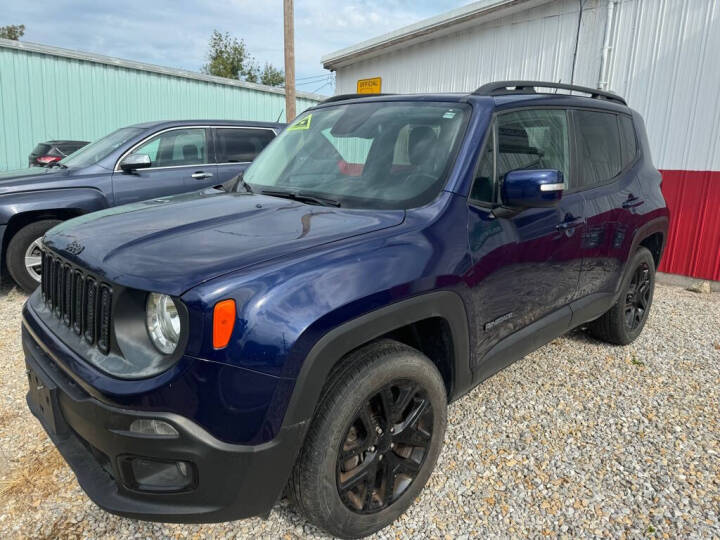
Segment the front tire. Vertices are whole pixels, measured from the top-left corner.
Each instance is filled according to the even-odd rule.
[[[8,271],[15,282],[27,293],[31,293],[40,285],[40,261],[39,242],[47,231],[62,222],[58,220],[42,220],[27,225],[18,231],[11,239],[6,254]]]
[[[357,350],[343,361],[344,368],[335,373],[322,396],[289,483],[289,497],[308,520],[332,534],[344,538],[357,538],[371,534],[390,524],[408,508],[427,482],[439,455],[445,431],[447,399],[443,380],[435,365],[420,352],[395,341],[384,340]]]
[[[651,253],[646,247],[640,247],[633,256],[628,265],[628,271],[621,286],[621,293],[615,305],[607,312],[589,325],[588,329],[591,335],[606,342],[619,345],[627,345],[634,341],[641,333],[647,320],[652,303],[654,293],[655,277],[655,263]]]

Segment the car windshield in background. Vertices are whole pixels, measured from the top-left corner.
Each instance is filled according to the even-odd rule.
[[[80,149],[69,156],[61,160],[60,163],[68,167],[85,167],[96,163],[107,156],[113,151],[126,143],[144,131],[142,128],[128,127],[119,129],[100,139]]]
[[[302,115],[259,155],[244,175],[244,179],[256,192],[276,195],[282,192],[306,201],[313,197],[351,208],[405,209],[420,206],[431,201],[443,186],[446,174],[452,164],[469,116],[470,107],[466,104],[410,101],[392,101],[349,104],[317,109]]]

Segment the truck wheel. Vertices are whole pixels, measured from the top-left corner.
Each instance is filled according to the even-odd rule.
[[[322,396],[289,482],[288,493],[292,501],[308,520],[334,535],[345,538],[357,538],[376,532],[392,522],[408,508],[427,482],[441,449],[446,423],[447,399],[443,380],[435,365],[419,351],[392,340],[384,340],[357,350],[343,361],[344,368],[335,373]]]
[[[630,260],[627,273],[623,281],[620,297],[615,305],[607,312],[588,326],[589,333],[599,339],[613,344],[626,345],[634,341],[640,334],[646,322],[652,304],[655,281],[655,262],[649,250],[644,247],[640,247]]]
[[[40,283],[41,264],[39,243],[45,233],[51,228],[59,224],[61,220],[42,220],[27,225],[18,231],[12,238],[8,246],[6,254],[8,271],[13,279],[25,292],[30,293],[34,291]]]

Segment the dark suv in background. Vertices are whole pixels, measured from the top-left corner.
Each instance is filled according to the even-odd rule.
[[[663,253],[669,217],[660,188],[661,176],[651,162],[642,118],[613,93],[537,81],[487,84],[471,94],[337,96],[307,111],[277,137],[241,177],[225,186],[103,211],[63,223],[45,235],[42,248],[42,286],[28,299],[23,312],[23,342],[30,385],[28,403],[92,500],[113,513],[147,520],[196,522],[228,520],[268,513],[284,490],[308,519],[335,535],[354,538],[377,531],[397,518],[420,492],[434,468],[445,434],[447,404],[512,362],[571,329],[585,325],[594,336],[614,344],[629,344],[642,332],[652,303],[655,271]],[[587,93],[588,97],[556,93],[559,89]]]
[[[46,231],[64,220],[108,207],[195,190],[222,183],[243,171],[255,157],[282,129],[283,124],[242,121],[194,120],[151,122],[124,127],[94,142],[43,170],[35,168],[0,173],[0,277],[5,268],[18,285],[30,293],[40,282],[40,259],[39,240]]]
[[[88,141],[58,140],[45,141],[47,142],[38,143],[30,154],[28,159],[30,167],[37,166],[45,167],[59,161],[88,144]]]

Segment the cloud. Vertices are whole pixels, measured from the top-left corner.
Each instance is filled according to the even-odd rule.
[[[283,54],[283,17],[281,0],[217,0],[201,4],[184,0],[101,2],[90,0],[55,0],[49,3],[31,2],[24,0],[4,0],[2,24],[25,24],[27,29],[23,40],[166,66],[198,71],[206,61],[207,45],[213,29],[244,39],[249,50],[260,64],[269,62],[282,69],[284,65]],[[296,78],[303,78],[298,85],[298,90],[333,93],[332,74],[322,69],[320,59],[323,55],[467,3],[467,0],[352,0],[344,2],[329,0],[295,0],[295,17]]]

